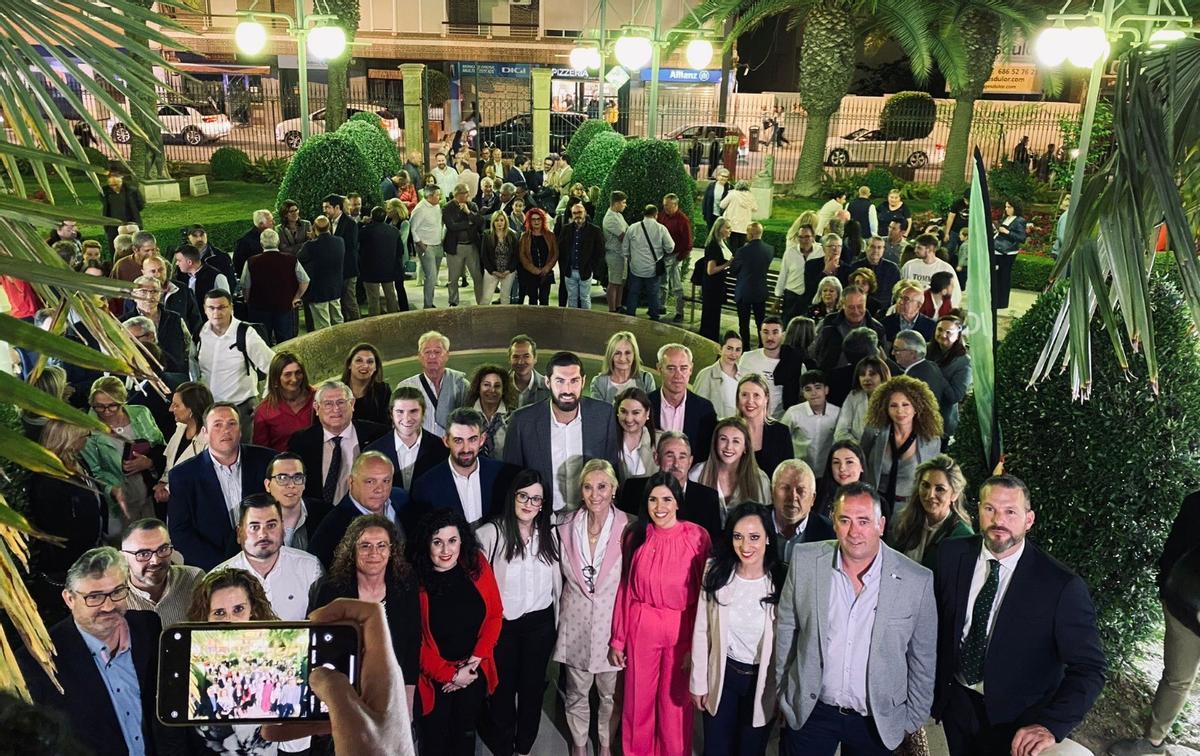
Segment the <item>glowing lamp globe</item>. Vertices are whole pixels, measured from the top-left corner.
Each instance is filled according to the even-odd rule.
[[[341,56],[346,47],[346,38],[343,28],[336,26],[322,26],[311,30],[308,37],[308,52],[318,59],[328,60],[335,59]]]
[[[243,21],[235,28],[235,41],[238,49],[246,55],[257,55],[264,49],[267,39],[267,33],[263,25],[255,21]]]
[[[691,69],[701,70],[706,69],[711,61],[714,53],[712,44],[708,40],[696,39],[689,42],[686,49],[686,58]]]
[[[652,56],[652,48],[650,40],[644,37],[624,36],[617,40],[614,49],[617,60],[623,67],[632,70],[639,70],[648,63]]]
[[[572,68],[582,70],[595,70],[600,67],[601,57],[598,49],[590,47],[579,47],[572,50],[569,58]]]
[[[1068,51],[1070,31],[1062,27],[1052,27],[1042,31],[1037,38],[1035,44],[1035,53],[1038,60],[1047,67],[1056,67],[1065,61]]]
[[[1098,61],[1105,59],[1108,55],[1110,47],[1104,31],[1098,27],[1078,27],[1070,31],[1070,42],[1067,58],[1073,65],[1083,68],[1090,68]]]

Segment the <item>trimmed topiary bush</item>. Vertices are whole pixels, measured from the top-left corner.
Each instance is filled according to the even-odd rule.
[[[885,168],[877,167],[867,171],[860,176],[861,181],[860,185],[868,186],[871,190],[871,199],[875,202],[884,200],[892,189],[903,183],[892,172]],[[857,197],[857,187],[847,195],[851,198]]]
[[[1160,384],[1157,397],[1151,392],[1143,353],[1126,349],[1133,378],[1127,381],[1098,317],[1091,326],[1093,380],[1091,398],[1084,403],[1072,400],[1069,375],[1063,371],[1029,391],[1025,388],[1066,293],[1061,284],[1043,296],[1013,326],[996,351],[996,407],[1004,439],[1006,471],[1023,479],[1029,486],[1037,519],[1030,535],[1053,556],[1077,571],[1086,581],[1098,611],[1099,627],[1110,662],[1119,667],[1135,658],[1139,645],[1154,632],[1158,606],[1154,567],[1166,535],[1184,496],[1194,490],[1200,471],[1200,350],[1182,293],[1168,278],[1155,274],[1150,287]],[[961,463],[974,495],[988,474],[983,462],[973,398],[968,399],[951,453]]]
[[[242,150],[231,147],[220,147],[211,155],[210,164],[212,177],[216,180],[240,180],[244,178],[251,162],[247,154]]]
[[[879,118],[879,128],[891,138],[909,140],[926,138],[931,134],[936,123],[936,103],[931,95],[925,92],[906,91],[897,93],[889,97],[884,105]]]
[[[574,132],[564,151],[564,155],[569,163],[573,166],[581,159],[589,143],[600,133],[613,132],[611,125],[603,119],[586,119]]]
[[[368,123],[378,128],[382,129],[382,119],[375,113],[367,111],[360,111],[353,114],[347,121]]]
[[[340,131],[315,135],[304,141],[292,158],[276,199],[277,208],[285,199],[291,199],[298,203],[302,217],[310,219],[321,213],[321,200],[331,193],[343,194],[357,192],[362,195],[364,207],[372,207],[380,202],[380,178],[384,173],[370,164],[362,149],[348,134]]]
[[[694,206],[695,184],[683,162],[677,146],[672,141],[643,139],[635,139],[627,142],[626,147],[615,163],[602,188],[602,198],[607,198],[614,189],[626,192],[628,203],[624,216],[631,222],[641,220],[644,205],[651,204],[661,207],[662,197],[671,192],[679,195],[681,212],[690,217]]]
[[[1005,201],[1010,198],[1018,198],[1027,206],[1033,204],[1039,192],[1039,183],[1035,175],[1015,164],[1008,161],[988,172],[988,189],[993,202],[1002,208]]]
[[[583,152],[580,159],[573,169],[572,181],[581,183],[586,187],[596,186],[603,187],[611,170],[626,147],[626,137],[611,131],[598,133]],[[608,200],[604,197],[600,197],[601,205],[606,205]]]
[[[360,148],[366,157],[378,184],[384,176],[393,176],[400,171],[401,164],[397,147],[384,130],[378,126],[359,120],[350,120],[339,127],[338,132],[347,136]]]

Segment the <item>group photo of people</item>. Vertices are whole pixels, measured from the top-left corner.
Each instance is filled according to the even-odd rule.
[[[309,631],[305,629],[264,629],[250,631],[196,630],[191,633],[191,677],[188,695],[191,716],[195,719],[228,720],[304,716],[309,700],[307,680],[308,666]]]

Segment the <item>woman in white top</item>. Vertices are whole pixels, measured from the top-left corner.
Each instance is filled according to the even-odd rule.
[[[729,247],[734,250],[745,244],[747,227],[753,219],[754,214],[758,209],[757,203],[747,181],[738,181],[735,185],[733,191],[727,192],[719,204],[722,209],[722,216],[729,220],[732,232]]]
[[[849,440],[860,443],[866,422],[866,416],[869,399],[878,386],[891,378],[890,368],[885,360],[877,357],[865,357],[856,364],[853,375],[852,388],[840,410],[834,433],[834,441]]]
[[[713,544],[713,557],[707,565],[693,633],[690,690],[694,704],[702,713],[705,756],[761,756],[766,753],[777,693],[774,675],[774,620],[783,576],[773,539],[770,508],[749,501],[732,510],[721,539]]]
[[[656,391],[656,383],[652,374],[642,366],[637,340],[634,334],[628,331],[618,331],[611,336],[607,344],[603,365],[603,372],[592,380],[588,394],[593,398],[613,404],[618,394],[631,387],[641,388],[647,395]]]
[[[618,475],[621,482],[634,477],[646,477],[658,471],[658,465],[654,462],[655,432],[650,422],[652,409],[649,397],[646,392],[637,387],[630,387],[621,392],[616,398],[616,417],[622,433]]]
[[[765,502],[769,500],[771,487],[769,480],[756,463],[749,428],[745,420],[737,415],[719,420],[714,429],[709,459],[693,467],[689,475],[689,480],[701,483],[717,490],[721,508],[721,521],[724,526],[727,512],[743,501]]]
[[[487,435],[479,453],[493,459],[502,459],[508,418],[511,412],[518,405],[518,393],[509,371],[496,364],[484,364],[477,368],[471,380],[464,401],[464,406],[470,407],[481,413],[485,421],[483,429]]]
[[[207,436],[203,424],[203,417],[214,401],[210,390],[204,384],[188,381],[180,384],[173,393],[169,408],[177,424],[176,429],[165,447],[164,471],[158,483],[154,486],[153,493],[155,501],[160,504],[165,504],[169,498],[168,473],[175,466],[197,455],[208,447]]]
[[[484,739],[491,751],[499,756],[530,753],[537,738],[546,683],[546,671],[555,645],[557,604],[562,585],[559,540],[551,521],[552,508],[546,498],[547,491],[541,476],[536,470],[526,469],[516,475],[509,490],[508,505],[489,521],[479,526],[476,533],[480,547],[493,569],[503,608],[503,625],[495,650],[498,683],[488,706],[488,736]]]
[[[697,373],[693,386],[694,393],[710,401],[713,405],[716,417],[720,418],[736,414],[736,396],[738,383],[743,374],[738,364],[743,351],[743,344],[739,333],[735,330],[727,330],[722,338],[720,355],[717,361]]]

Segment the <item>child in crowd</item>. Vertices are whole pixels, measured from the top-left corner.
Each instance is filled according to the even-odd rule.
[[[819,481],[825,473],[825,465],[839,415],[839,407],[827,402],[829,391],[827,378],[822,371],[814,370],[803,374],[800,380],[805,401],[790,407],[782,418],[783,423],[791,430],[795,457],[806,461]]]

